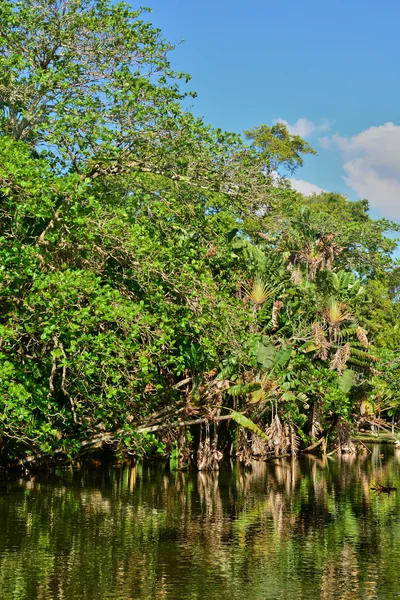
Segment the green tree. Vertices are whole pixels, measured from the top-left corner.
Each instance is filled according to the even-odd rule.
[[[335,193],[305,198],[291,190],[287,182],[275,183],[272,172],[293,172],[313,150],[299,136],[291,136],[282,124],[249,130],[250,147],[237,135],[210,128],[184,108],[186,75],[172,71],[168,57],[171,47],[144,17],[146,11],[101,0],[0,0],[0,431],[2,460],[36,454],[71,457],[97,445],[132,454],[172,452],[174,433],[183,457],[190,440],[197,439],[199,463],[216,466],[223,450],[237,443],[239,455],[247,462],[250,445],[265,444],[264,452],[296,450],[300,438],[306,445],[316,433],[316,406],[321,412],[321,432],[334,441],[333,427],[341,420],[351,420],[361,392],[374,383],[376,350],[387,346],[398,315],[397,266],[391,255],[396,243],[384,234],[394,224],[369,218],[367,202],[352,203]],[[274,448],[257,434],[260,430],[280,442]],[[193,437],[183,424],[205,427]],[[229,425],[225,408],[234,409]],[[396,336],[392,335],[391,350],[396,353]]]
[[[246,138],[252,142],[252,146],[258,154],[264,166],[265,171],[268,176],[286,171],[292,174],[304,163],[303,156],[309,154],[316,155],[316,153],[307,142],[297,135],[291,135],[288,130],[285,124],[278,122],[273,126],[261,125],[245,132]]]

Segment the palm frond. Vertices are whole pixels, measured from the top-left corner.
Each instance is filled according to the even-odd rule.
[[[347,307],[345,303],[339,302],[334,298],[330,298],[323,310],[323,313],[330,327],[334,328],[347,321],[351,321],[353,317],[352,317],[351,313],[347,311]]]
[[[228,394],[235,397],[245,395],[253,392],[260,389],[261,385],[259,382],[252,382],[250,383],[242,383],[231,386],[227,389]]]
[[[230,415],[233,420],[243,427],[250,430],[261,438],[265,441],[269,441],[269,439],[265,433],[251,420],[242,414],[236,411],[232,410]]]
[[[369,346],[369,342],[367,337],[366,332],[362,327],[358,326],[357,325],[356,334],[359,341],[362,345],[363,347],[368,348]]]
[[[331,361],[330,366],[330,370],[335,370],[341,375],[346,364],[350,356],[351,351],[349,342],[343,346],[339,346],[337,350]]]
[[[245,289],[246,293],[246,297],[252,301],[255,306],[260,306],[275,295],[278,288],[278,286],[271,285],[266,283],[261,277],[257,276]]]

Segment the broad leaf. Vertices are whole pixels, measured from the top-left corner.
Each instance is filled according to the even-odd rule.
[[[268,437],[256,424],[247,417],[240,413],[236,411],[232,410],[231,413],[231,418],[244,428],[248,429],[257,435],[264,440],[268,442]]]
[[[343,373],[341,377],[339,379],[339,388],[342,392],[347,393],[349,392],[353,384],[355,374],[353,370],[347,369],[346,369]]]
[[[263,366],[264,368],[269,369],[274,365],[274,360],[276,353],[275,347],[271,344],[267,345],[260,343],[258,347],[256,356],[257,362]]]

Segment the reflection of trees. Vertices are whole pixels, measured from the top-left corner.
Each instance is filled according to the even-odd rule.
[[[397,494],[380,495],[369,488],[377,482],[400,486],[399,457],[390,450],[390,456],[382,457],[378,447],[372,455],[360,458],[348,457],[321,460],[312,456],[300,461],[278,461],[274,463],[255,463],[252,470],[223,469],[218,473],[192,475],[138,467],[89,472],[64,471],[56,476],[41,475],[28,481],[3,483],[0,492],[0,587],[3,597],[24,600],[81,599],[94,600],[134,600],[227,599],[246,598],[246,589],[251,599],[332,598],[395,598],[397,592],[397,561],[392,558],[400,552],[399,498]]]

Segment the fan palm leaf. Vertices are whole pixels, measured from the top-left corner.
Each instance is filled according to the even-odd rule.
[[[253,281],[252,284],[247,286],[246,291],[246,298],[252,301],[255,306],[260,306],[266,302],[266,301],[274,296],[277,290],[277,287],[266,283],[261,277],[257,276]]]
[[[333,328],[337,328],[343,323],[347,321],[351,321],[353,317],[349,311],[348,313],[346,304],[339,302],[335,299],[331,298],[323,310],[323,313],[328,323],[329,327]]]

